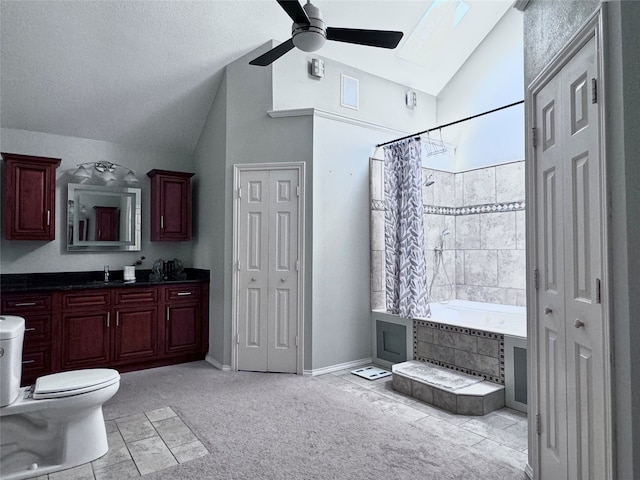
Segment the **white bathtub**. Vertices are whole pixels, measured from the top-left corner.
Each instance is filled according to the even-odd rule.
[[[424,320],[434,322],[498,333],[516,337],[526,337],[527,333],[526,322],[526,307],[512,306],[460,300],[452,300],[447,303],[431,303],[431,318],[417,318],[417,320]]]

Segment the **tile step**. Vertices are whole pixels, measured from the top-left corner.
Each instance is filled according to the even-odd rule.
[[[505,406],[504,386],[483,379],[478,377],[419,361],[413,360],[392,365],[393,388],[400,392],[432,405],[457,414],[474,415],[484,415]]]

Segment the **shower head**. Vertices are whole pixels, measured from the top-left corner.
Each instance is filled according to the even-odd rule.
[[[444,229],[441,233],[439,245],[436,246],[435,251],[441,253],[443,250],[444,244],[444,240],[446,236],[450,235],[450,230],[448,229]]]
[[[430,186],[434,184],[435,182],[435,180],[433,178],[433,174],[430,174],[427,178],[424,185],[426,186]]]

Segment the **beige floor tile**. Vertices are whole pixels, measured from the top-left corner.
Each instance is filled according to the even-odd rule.
[[[152,411],[144,412],[149,421],[153,423],[158,421],[167,419],[172,417],[176,417],[177,415],[169,406],[164,408],[158,409]]]
[[[108,434],[109,451],[102,457],[92,462],[94,469],[100,469],[129,460],[131,460],[131,456],[127,447],[119,431]]]
[[[157,436],[133,442],[128,444],[131,454],[138,469],[142,475],[144,475],[170,467],[178,463],[166,445],[159,436]]]
[[[94,480],[94,476],[92,468],[90,464],[85,464],[69,469],[49,474],[49,480]]]
[[[116,420],[120,432],[126,443],[132,442],[159,435],[157,432],[144,414],[137,415]]]
[[[177,446],[171,448],[171,451],[177,459],[179,463],[184,463],[189,461],[209,454],[209,453],[205,446],[199,441]]]
[[[153,424],[156,429],[166,444],[170,447],[191,443],[197,440],[197,438],[178,416],[159,421]]]
[[[96,480],[122,480],[134,478],[140,478],[140,474],[133,460],[129,459],[129,460],[102,468],[94,468]]]

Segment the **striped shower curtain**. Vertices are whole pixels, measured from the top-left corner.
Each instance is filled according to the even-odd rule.
[[[384,147],[385,161],[385,237],[386,301],[387,311],[397,314],[404,318],[427,317],[431,315],[427,297],[427,276],[425,260],[423,218],[421,145],[419,140],[408,139]]]

